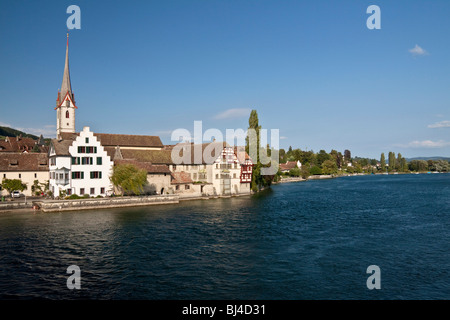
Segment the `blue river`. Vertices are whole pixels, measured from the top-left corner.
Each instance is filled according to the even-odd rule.
[[[256,195],[221,199],[186,201],[176,205],[163,205],[143,207],[55,213],[10,212],[0,213],[0,299],[144,299],[148,300],[171,299],[259,299],[263,300],[352,299],[450,299],[450,174],[422,174],[418,175],[381,175],[346,177],[326,180],[279,184]],[[79,266],[81,289],[68,290],[67,280],[71,275],[66,269],[73,265]],[[379,266],[379,289],[369,289],[366,282],[371,275],[366,269],[372,265]]]

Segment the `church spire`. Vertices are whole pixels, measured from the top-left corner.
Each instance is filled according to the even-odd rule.
[[[59,103],[62,103],[67,93],[69,93],[71,99],[74,100],[72,91],[70,78],[69,63],[69,33],[67,33],[67,42],[66,49],[65,64],[63,77],[59,98]]]
[[[62,139],[63,133],[75,133],[75,109],[77,109],[74,99],[74,95],[72,91],[70,78],[69,65],[69,36],[67,33],[67,39],[66,52],[64,72],[60,92],[59,90],[55,109],[57,112],[57,138]]]

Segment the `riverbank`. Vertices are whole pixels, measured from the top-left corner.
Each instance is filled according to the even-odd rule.
[[[205,200],[221,198],[227,198],[243,196],[247,196],[251,194],[214,195],[216,196],[182,196],[175,194],[170,195],[137,196],[97,198],[75,199],[49,200],[38,200],[28,204],[28,209],[37,210],[44,212],[59,212],[64,211],[87,210],[112,208],[143,206],[169,204],[177,204],[182,201],[197,200]]]
[[[29,209],[27,210],[32,209],[33,204],[32,203],[31,201],[23,202],[12,202],[8,201],[7,203],[6,201],[1,203],[0,204],[0,212],[8,212],[14,210]]]
[[[43,200],[33,201],[33,207],[43,212],[58,212],[63,211],[86,210],[110,208],[116,208],[138,206],[144,206],[162,204],[175,204],[179,203],[179,195],[155,195],[153,196],[140,196],[132,197],[128,196],[124,197],[114,197],[96,198],[78,199],[68,200],[70,199],[58,200]]]

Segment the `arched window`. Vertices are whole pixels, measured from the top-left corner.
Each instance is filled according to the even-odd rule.
[[[69,111],[66,111],[66,118],[69,118]]]

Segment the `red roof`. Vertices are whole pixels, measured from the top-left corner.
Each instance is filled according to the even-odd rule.
[[[191,180],[190,174],[187,173],[183,171],[181,172],[172,172],[172,180],[171,184],[186,184],[193,183],[192,178]]]
[[[290,170],[297,167],[297,162],[293,161],[289,161],[284,164],[280,164],[280,168],[282,171],[286,170]]]

